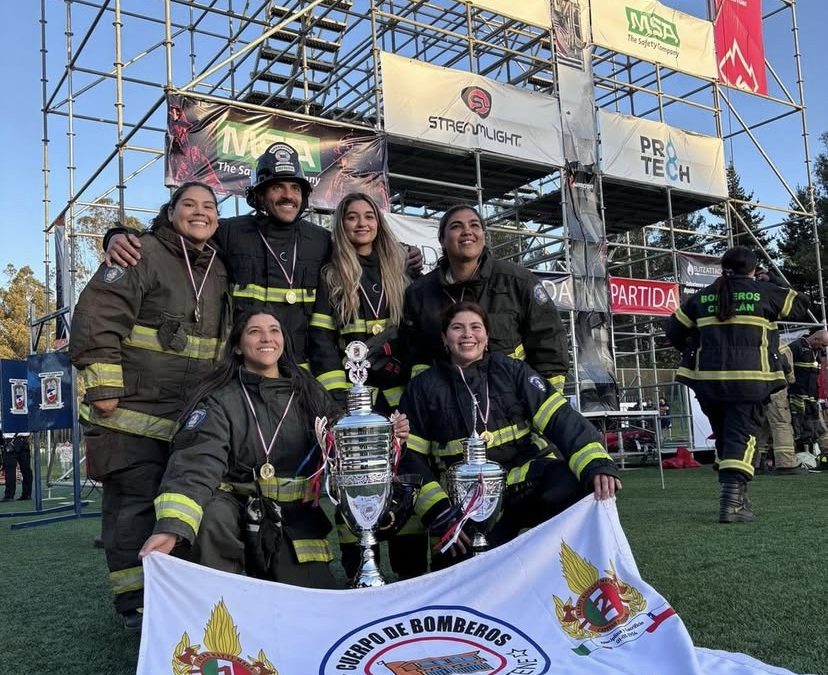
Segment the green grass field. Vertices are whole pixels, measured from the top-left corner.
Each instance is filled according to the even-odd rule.
[[[673,604],[697,645],[747,653],[763,661],[801,673],[828,673],[828,630],[824,616],[828,592],[828,521],[828,473],[798,477],[760,477],[751,485],[750,494],[759,520],[751,525],[719,525],[716,521],[718,491],[714,473],[708,468],[666,472],[667,490],[661,491],[656,468],[624,471],[624,490],[619,502],[622,521],[643,577]],[[139,638],[125,634],[110,604],[103,552],[91,546],[100,525],[98,519],[81,519],[30,529],[11,531],[9,525],[24,519],[0,518],[0,558],[4,584],[0,585],[0,674],[21,673],[75,675],[134,673]],[[27,510],[31,501],[0,504],[0,513]]]

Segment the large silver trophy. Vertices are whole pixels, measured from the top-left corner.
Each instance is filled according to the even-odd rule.
[[[333,428],[335,451],[331,460],[332,492],[341,514],[349,528],[357,536],[362,552],[362,561],[351,586],[356,588],[380,586],[385,584],[372,549],[377,543],[376,534],[378,523],[388,508],[391,496],[394,466],[393,435],[392,424],[388,419],[373,412],[371,390],[365,385],[369,363],[366,359],[368,348],[363,342],[351,342],[346,348],[347,361],[345,366],[353,385],[347,393],[347,413]]]
[[[478,435],[475,429],[471,436],[463,441],[464,460],[449,467],[447,485],[450,500],[455,504],[462,505],[462,511],[469,516],[463,529],[472,534],[471,546],[473,555],[477,555],[489,549],[488,535],[499,518],[502,507],[506,473],[501,465],[488,459],[486,440]]]

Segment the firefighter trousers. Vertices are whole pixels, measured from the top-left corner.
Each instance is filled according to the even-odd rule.
[[[715,435],[716,457],[716,467],[719,472],[719,482],[746,482],[752,480],[754,473],[753,460],[756,452],[757,438],[765,419],[765,402],[735,402],[697,397],[703,412],[707,416]]]
[[[756,458],[762,453],[767,453],[772,445],[775,468],[796,468],[799,463],[795,455],[795,446],[790,408],[788,401],[787,390],[783,389],[772,394],[768,403],[766,411],[766,418],[758,436]]]

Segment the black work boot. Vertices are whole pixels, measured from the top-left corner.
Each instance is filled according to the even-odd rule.
[[[755,519],[754,515],[750,509],[750,505],[746,495],[747,489],[747,484],[742,482],[725,482],[720,484],[720,508],[719,523],[751,522]]]

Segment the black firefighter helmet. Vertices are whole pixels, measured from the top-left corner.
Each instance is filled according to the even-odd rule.
[[[251,174],[251,184],[246,190],[245,194],[247,203],[254,209],[263,210],[257,197],[267,185],[277,181],[292,181],[297,183],[301,186],[303,198],[300,214],[307,208],[309,195],[312,190],[312,186],[305,176],[297,151],[291,146],[283,142],[277,142],[270,145],[258,159],[255,173]]]

